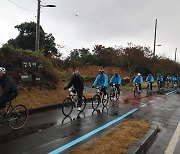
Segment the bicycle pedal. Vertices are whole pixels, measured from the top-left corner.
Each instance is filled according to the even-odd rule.
[[[77,119],[81,119],[80,114],[79,116],[78,114]]]

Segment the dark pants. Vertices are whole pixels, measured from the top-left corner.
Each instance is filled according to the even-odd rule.
[[[119,84],[116,84],[115,86],[117,89],[119,95],[120,93],[120,88]]]
[[[0,100],[0,109],[5,108],[6,107],[6,103],[10,102],[11,101],[15,98],[16,98],[18,94],[17,90],[16,92],[11,93],[7,96],[9,97],[3,98],[5,99]]]
[[[158,82],[159,82],[160,86],[160,88],[162,88],[163,82],[164,81],[159,81],[157,82],[158,85]]]
[[[83,90],[81,89],[74,89],[73,92],[76,93],[77,92],[78,101],[77,106],[77,107],[81,107],[82,106],[82,102]]]
[[[106,88],[108,87],[101,87],[101,90],[99,90],[105,94],[103,95],[107,95]]]
[[[141,90],[141,84],[139,84],[139,90]]]
[[[150,84],[150,88],[152,91],[152,82],[151,82],[149,83],[148,83],[147,87],[148,89],[148,85]]]

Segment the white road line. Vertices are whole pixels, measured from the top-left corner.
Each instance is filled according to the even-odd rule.
[[[172,139],[171,137],[171,141],[170,141],[168,146],[165,152],[165,154],[173,154],[175,148],[178,142],[180,135],[180,120],[178,124],[178,125],[174,133]]]
[[[151,100],[148,102],[152,102],[151,103],[155,101],[156,100]]]

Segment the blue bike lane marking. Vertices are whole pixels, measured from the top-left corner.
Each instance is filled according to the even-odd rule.
[[[108,127],[117,122],[121,120],[135,112],[139,110],[139,109],[144,107],[148,105],[146,104],[140,104],[142,105],[138,108],[135,108],[117,118],[98,128],[76,139],[60,147],[55,150],[48,153],[49,154],[57,154],[64,151],[65,150],[80,142],[93,135]]]
[[[178,90],[180,89],[178,87],[178,89],[171,91],[167,93],[164,94],[167,96],[174,93]]]

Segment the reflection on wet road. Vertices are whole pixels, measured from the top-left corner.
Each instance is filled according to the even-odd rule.
[[[71,116],[65,117],[62,113],[61,108],[51,110],[30,115],[27,123],[24,128],[16,131],[13,130],[8,127],[9,126],[3,125],[0,127],[0,145],[10,145],[20,141],[23,142],[23,138],[25,143],[29,141],[24,138],[34,136],[34,138],[39,135],[39,138],[43,138],[47,137],[39,134],[46,134],[52,136],[52,131],[48,134],[48,130],[55,129],[60,130],[59,135],[62,136],[58,139],[57,133],[53,135],[57,138],[54,142],[59,141],[61,142],[61,139],[68,139],[68,135],[72,138],[75,134],[77,136],[86,132],[92,128],[92,130],[102,125],[109,120],[111,121],[129,112],[130,111],[143,106],[143,108],[132,114],[130,118],[145,118],[160,124],[161,129],[161,133],[169,138],[171,137],[166,134],[167,129],[171,133],[175,127],[176,121],[178,118],[177,114],[179,113],[179,96],[177,95],[166,95],[168,96],[162,95],[154,95],[147,97],[145,93],[142,93],[140,97],[134,97],[132,93],[127,93],[126,95],[122,95],[119,100],[113,100],[109,103],[107,107],[99,106],[98,110],[93,110],[92,107],[91,102],[88,103],[86,109],[78,115],[77,109],[74,109]],[[38,148],[38,145],[32,140],[31,146],[37,146],[34,150]],[[40,144],[46,144],[50,141],[43,139],[41,141],[46,143],[37,143]],[[167,138],[166,141],[161,142],[167,144]],[[165,147],[162,147],[161,150],[165,150]],[[154,149],[157,150],[155,145]],[[6,151],[9,149],[3,149]],[[51,137],[47,139],[50,140]],[[46,147],[49,148],[50,145]],[[96,124],[92,123],[96,122]]]

